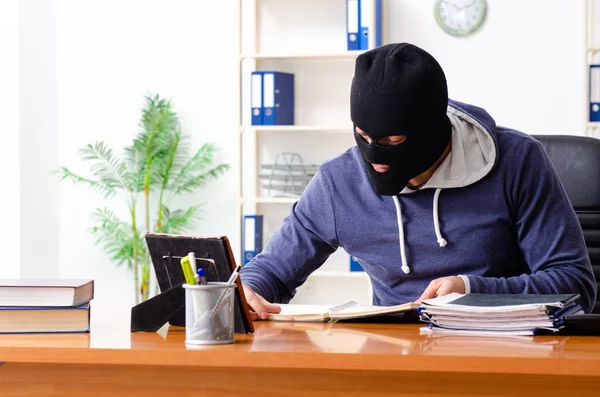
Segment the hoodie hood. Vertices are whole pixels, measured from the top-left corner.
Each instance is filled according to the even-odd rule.
[[[451,150],[444,160],[428,181],[417,189],[406,187],[399,194],[408,194],[425,189],[435,189],[432,207],[435,233],[439,247],[444,247],[449,243],[444,237],[440,228],[439,217],[439,199],[442,189],[459,188],[473,184],[485,177],[494,167],[497,157],[497,143],[492,132],[496,126],[494,121],[490,115],[482,109],[454,101],[449,101],[447,115],[452,125]],[[407,262],[405,252],[404,229],[401,204],[398,196],[393,196],[397,217],[402,269],[406,275],[411,271]]]
[[[429,180],[417,190],[422,190],[428,188],[441,189],[465,187],[479,181],[489,173],[495,164],[497,155],[497,145],[492,132],[496,126],[495,122],[485,110],[454,101],[449,101],[447,115],[452,125],[451,146],[450,152]],[[405,187],[400,194],[414,193],[416,190]]]

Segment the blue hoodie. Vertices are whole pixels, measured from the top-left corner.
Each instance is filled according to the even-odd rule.
[[[488,113],[480,108],[450,100],[447,114],[452,124],[451,152],[428,181],[416,191],[407,187],[395,197],[378,195],[371,186],[357,146],[323,164],[263,251],[241,270],[242,282],[270,302],[287,303],[311,273],[320,267],[331,253],[340,247],[357,258],[370,277],[373,288],[373,304],[385,306],[404,303],[418,299],[432,279],[447,276],[462,276],[469,293],[581,293],[579,304],[590,313],[596,298],[596,284],[580,225],[574,211],[542,145],[527,134],[497,126]]]

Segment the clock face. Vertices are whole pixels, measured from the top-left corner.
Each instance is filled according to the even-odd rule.
[[[434,12],[435,17],[438,24],[443,30],[449,34],[456,36],[464,36],[474,32],[479,28],[485,19],[487,7],[486,0],[437,0],[435,5]]]

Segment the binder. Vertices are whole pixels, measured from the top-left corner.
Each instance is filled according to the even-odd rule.
[[[351,255],[350,256],[350,270],[351,272],[364,271],[357,258]]]
[[[242,254],[243,260],[243,265],[247,264],[255,256],[262,251],[263,231],[263,215],[245,215],[243,221],[242,239],[243,243],[243,250]]]
[[[369,50],[381,46],[382,35],[381,22],[381,0],[359,0],[360,14],[359,20],[360,22],[360,40],[359,48],[362,50]]]
[[[360,49],[359,32],[360,27],[359,18],[359,0],[346,0],[346,16],[347,38],[347,47],[348,51],[358,50]]]
[[[600,64],[590,64],[589,87],[589,122],[596,122],[600,121]]]
[[[262,72],[252,72],[251,77],[251,123],[253,125],[263,125],[263,88],[262,90],[263,82],[263,76]]]
[[[290,73],[271,71],[262,71],[263,83],[263,125],[294,125],[294,75]]]

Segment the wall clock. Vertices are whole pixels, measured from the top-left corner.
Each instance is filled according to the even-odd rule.
[[[482,24],[485,19],[487,10],[487,0],[436,0],[434,8],[434,15],[439,26],[447,33],[454,36],[466,36],[476,31]]]

